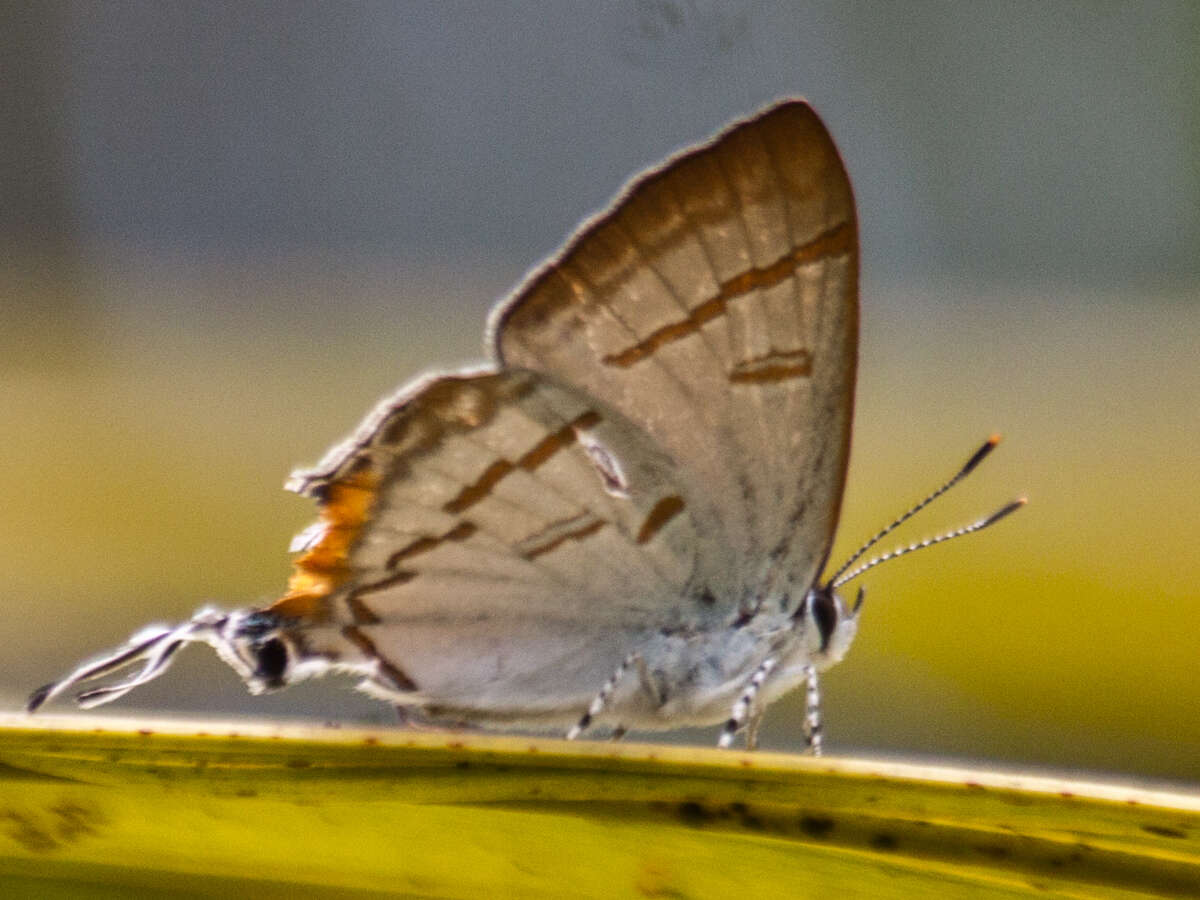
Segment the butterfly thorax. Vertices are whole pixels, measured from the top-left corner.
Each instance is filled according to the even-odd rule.
[[[789,692],[805,680],[805,669],[810,666],[821,672],[842,659],[856,632],[856,617],[831,590],[814,587],[799,604],[764,602],[757,612],[716,628],[663,630],[647,637],[637,654],[635,673],[615,690],[607,717],[628,727],[662,727],[668,723],[709,724],[723,720],[752,675],[769,659],[773,660],[773,676],[763,685],[763,699],[767,702]]]

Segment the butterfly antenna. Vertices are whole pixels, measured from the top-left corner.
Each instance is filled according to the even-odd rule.
[[[1009,503],[985,518],[964,527],[896,549],[873,559],[850,572],[832,580],[830,586],[836,589],[878,565],[894,558],[968,534],[981,530],[994,524],[1026,504],[1028,498],[1022,497]]]
[[[831,586],[836,586],[848,580],[841,577],[848,570],[872,547],[914,515],[923,509],[970,474],[996,446],[1000,440],[1000,435],[994,433],[973,454],[956,474],[934,491],[881,530],[860,546],[826,582]]]

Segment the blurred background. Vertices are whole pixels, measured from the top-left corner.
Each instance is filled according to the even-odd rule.
[[[0,228],[0,702],[14,710],[30,690],[151,621],[180,620],[206,601],[237,607],[278,597],[289,572],[288,539],[312,518],[312,505],[279,489],[291,466],[314,461],[384,394],[422,369],[477,360],[488,307],[635,172],[781,95],[807,96],[833,131],[855,184],[862,226],[862,349],[854,453],[835,560],[944,478],[993,430],[1007,439],[983,469],[895,537],[904,542],[971,520],[1022,493],[1031,505],[991,531],[872,571],[857,646],[824,680],[830,750],[1200,781],[1200,12],[1197,3],[801,3],[633,0],[592,4],[209,2],[0,3]],[[257,699],[210,652],[192,650],[165,676],[113,710],[299,716],[348,722],[390,721],[390,710],[332,680]],[[772,706],[762,737],[768,748],[800,745],[801,697]]]

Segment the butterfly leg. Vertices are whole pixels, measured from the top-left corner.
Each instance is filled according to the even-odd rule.
[[[639,654],[631,654],[629,658],[633,661],[637,669],[640,685],[644,693],[656,706],[661,707],[666,701],[666,691],[663,685],[655,679],[645,662],[644,658]]]
[[[633,653],[626,657],[602,686],[579,721],[569,729],[566,735],[566,740],[575,740],[591,725],[595,717],[599,715],[606,707],[618,685],[624,677],[630,667],[640,664],[644,667],[640,654]]]
[[[804,672],[806,679],[806,711],[804,723],[804,732],[806,747],[815,756],[820,756],[822,751],[822,731],[820,709],[820,697],[818,675],[814,666],[810,665],[805,667]]]
[[[644,658],[639,654],[631,654],[626,660],[627,665],[631,659],[637,669],[640,685],[643,691],[652,701],[656,706],[660,706],[666,702],[666,693],[664,688],[653,676],[645,662]],[[609,737],[610,742],[618,742],[627,734],[627,728],[619,723],[613,729]]]
[[[754,715],[757,696],[763,684],[777,663],[775,657],[769,657],[760,664],[751,677],[747,686],[733,706],[730,718],[726,721],[718,741],[718,748],[729,748],[737,734],[749,723],[747,749],[754,749],[749,739],[757,737],[757,720],[762,714]]]

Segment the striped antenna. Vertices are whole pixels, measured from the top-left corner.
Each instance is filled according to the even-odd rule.
[[[831,581],[828,585],[835,589],[882,563],[917,550],[921,549],[981,530],[997,522],[1027,503],[1027,498],[1021,496],[985,518],[967,526],[890,551],[863,564],[854,570]],[[861,605],[861,594],[860,598],[854,609]]]
[[[842,577],[867,551],[890,533],[961,481],[981,463],[1000,441],[1000,435],[994,433],[972,455],[954,476],[873,536],[857,549],[827,581],[827,586],[836,587],[883,561],[883,557],[857,569],[850,577]],[[1010,505],[1005,510],[961,531],[961,533],[977,530],[1007,514],[1025,501]],[[918,548],[914,545],[901,551],[893,552],[884,557],[889,559]],[[927,545],[940,542],[952,536],[959,536],[955,533],[930,540]]]

